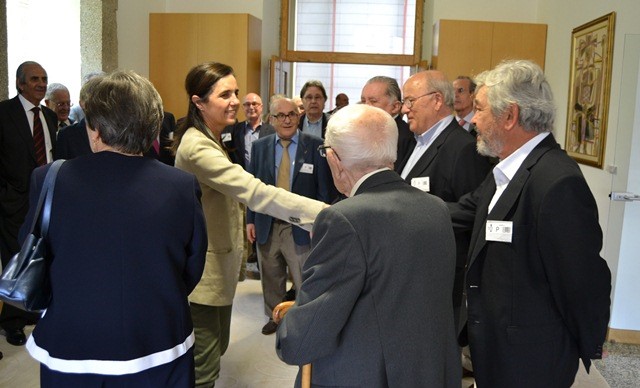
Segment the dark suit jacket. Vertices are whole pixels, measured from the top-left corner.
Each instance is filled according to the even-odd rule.
[[[175,156],[171,153],[171,148],[173,141],[173,133],[176,127],[176,121],[173,114],[165,111],[160,133],[159,138],[159,152],[157,152],[153,146],[146,152],[145,151],[144,156],[150,157],[158,160],[168,165],[173,166],[175,161]]]
[[[332,188],[333,190],[332,177],[327,162],[317,151],[317,147],[322,145],[322,140],[314,136],[299,132],[298,144],[296,152],[292,183],[291,192],[310,198],[329,203],[333,197]],[[247,171],[263,182],[272,185],[276,185],[275,154],[275,144],[276,134],[272,134],[253,142],[251,161]],[[247,208],[247,224],[255,224],[256,232],[256,242],[261,245],[267,242],[271,229],[273,218],[267,214],[257,213]],[[298,245],[306,245],[310,243],[309,233],[294,225],[292,231],[294,242]],[[313,165],[313,173],[306,173],[301,171],[304,164]]]
[[[327,124],[330,117],[330,116],[325,113],[323,113],[322,120],[322,138],[323,140],[326,132],[326,130]],[[303,125],[306,115],[304,114],[300,116],[300,118],[298,128],[301,132],[303,129]]]
[[[399,114],[395,119],[397,125],[398,131],[398,135],[397,158],[394,167],[397,170],[398,165],[403,162],[405,158],[407,158],[415,147],[416,142],[414,134],[410,131],[409,126],[407,122],[403,120],[403,115]]]
[[[460,126],[454,119],[432,143],[407,176],[406,180],[409,184],[414,177],[429,177],[430,193],[439,197],[447,202],[455,202],[463,195],[478,187],[487,175],[491,168],[489,159],[478,154],[476,147],[476,139]],[[462,301],[462,294],[464,278],[464,272],[471,235],[470,231],[456,231],[456,272],[453,298],[456,317],[457,318]],[[413,150],[412,148],[396,171],[401,173]]]
[[[200,279],[204,268],[207,238],[204,216],[200,201],[201,189],[194,176],[149,158],[128,156],[105,151],[79,157],[65,162],[60,169],[55,186],[48,241],[51,256],[50,271],[53,298],[45,316],[41,318],[32,336],[38,347],[47,351],[47,356],[69,360],[130,360],[173,348],[185,342],[192,332],[192,323],[187,298]],[[30,199],[36,203],[48,166],[34,170]],[[32,205],[24,226],[29,227],[35,209]],[[27,228],[23,228],[20,233],[23,239]]]
[[[10,259],[10,256],[20,250],[17,241],[18,231],[23,221],[28,209],[29,186],[31,173],[37,166],[32,132],[22,104],[17,96],[11,99],[0,102],[0,216],[2,220],[0,224],[0,237],[2,249],[0,254],[4,263]],[[56,148],[57,115],[46,106],[40,105],[46,121],[54,153]]]
[[[223,133],[231,133],[231,141],[225,141],[224,144],[227,149],[232,162],[239,164],[246,170],[248,167],[245,162],[245,136],[246,120],[227,127],[223,131]],[[274,133],[275,133],[275,129],[271,124],[263,122],[260,127],[258,137],[262,138]]]
[[[313,362],[312,383],[319,386],[400,387],[460,387],[460,357],[454,333],[451,296],[454,270],[454,239],[447,210],[440,199],[409,186],[393,171],[381,171],[367,178],[354,195],[322,211],[314,224],[312,250],[304,266],[303,282],[293,306],[277,328],[276,351],[282,360],[295,366]]]
[[[84,118],[82,120],[69,126],[60,129],[57,136],[57,144],[56,151],[54,155],[54,160],[63,159],[68,160],[80,156],[90,154],[92,153],[86,128],[86,122]]]
[[[474,192],[465,195],[458,203],[449,204],[455,228],[473,228],[466,282],[468,313],[467,327],[476,380],[479,386],[496,387],[569,387],[573,382],[580,357],[588,370],[591,359],[600,358],[609,318],[611,279],[607,264],[599,255],[602,245],[602,233],[599,225],[596,203],[578,166],[559,146],[550,133],[527,157],[489,214],[487,210],[496,188],[492,173]],[[512,221],[512,243],[486,241],[486,220]]]

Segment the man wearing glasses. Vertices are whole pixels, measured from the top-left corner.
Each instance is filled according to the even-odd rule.
[[[261,97],[255,93],[248,93],[244,98],[242,105],[245,113],[246,121],[237,123],[224,129],[222,136],[222,141],[229,150],[230,157],[233,162],[239,164],[246,170],[251,158],[251,150],[253,142],[258,139],[274,133],[274,128],[268,123],[262,122],[263,105]]]
[[[299,116],[298,108],[292,100],[281,97],[272,100],[269,111],[276,133],[260,139],[253,143],[250,162],[247,170],[265,183],[277,186],[294,193],[329,203],[333,198],[330,172],[327,162],[316,150],[322,143],[321,139],[298,130]],[[265,313],[269,319],[275,306],[285,299],[287,274],[288,267],[297,290],[301,284],[301,270],[310,249],[310,237],[308,232],[283,221],[247,209],[247,236],[250,242],[256,242],[261,273]],[[278,325],[270,319],[261,331],[266,335],[274,333]]]
[[[404,160],[398,164],[397,172],[411,185],[441,198],[446,202],[455,202],[463,195],[479,186],[490,170],[491,166],[488,158],[479,155],[476,149],[476,139],[461,127],[452,114],[454,98],[454,93],[452,85],[443,73],[438,71],[424,71],[414,75],[407,80],[403,88],[404,97],[402,111],[407,117],[410,129],[415,136],[417,144]],[[456,232],[456,270],[453,296],[454,318],[457,325],[461,305],[465,263],[470,240],[470,231]]]
[[[295,304],[281,322],[277,331],[276,350],[282,360],[292,365],[312,364],[312,386],[405,387],[460,387],[460,361],[456,343],[451,300],[454,266],[454,237],[449,214],[441,200],[409,186],[391,169],[396,157],[398,132],[395,122],[386,111],[363,104],[346,106],[332,117],[328,124],[324,146],[319,150],[326,156],[336,186],[348,198],[320,212],[313,227],[313,248],[305,265],[304,281]]]
[[[53,83],[48,85],[47,91],[45,97],[45,104],[58,115],[58,125],[56,131],[74,123],[69,117],[70,110],[73,105],[70,100],[70,94],[67,87],[59,83]]]

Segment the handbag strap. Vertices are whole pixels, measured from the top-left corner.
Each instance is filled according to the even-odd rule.
[[[53,162],[47,172],[39,197],[33,221],[32,220],[31,231],[32,234],[39,219],[42,219],[40,231],[41,231],[40,236],[44,238],[48,232],[49,223],[50,219],[51,205],[53,197],[54,186],[59,169],[65,160],[61,159]]]

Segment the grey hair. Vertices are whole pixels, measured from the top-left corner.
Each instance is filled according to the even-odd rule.
[[[467,76],[461,76],[463,75],[456,77],[456,80],[465,80],[469,81],[469,91],[471,94],[475,92],[477,86],[473,79],[471,77]]]
[[[26,82],[26,73],[25,68],[28,66],[34,65],[42,67],[40,64],[34,61],[25,61],[19,65],[16,71],[16,79],[17,83],[16,87],[18,94],[21,94],[21,89],[20,91],[19,85],[25,84]]]
[[[522,126],[525,131],[540,132],[549,132],[553,129],[556,111],[551,88],[547,81],[541,68],[532,61],[524,60],[511,60],[502,62],[492,70],[483,72],[475,78],[479,89],[485,86],[488,103],[494,116],[501,116],[513,103],[519,107],[519,119],[518,124]]]
[[[88,81],[85,85],[90,91],[85,102],[85,110],[87,125],[91,128],[99,132],[103,143],[125,153],[132,154],[138,154],[147,151],[158,136],[163,118],[163,112],[162,99],[150,81],[132,71],[118,71],[101,77],[95,77]]]
[[[64,91],[68,92],[68,88],[62,84],[60,83],[53,83],[48,85],[45,97],[46,100],[51,100],[54,94],[59,91]]]
[[[454,99],[454,90],[452,84],[445,78],[442,79],[438,78],[429,77],[427,83],[428,81],[428,86],[431,90],[429,91],[437,91],[442,94],[445,105],[451,109],[453,109]]]
[[[382,83],[386,85],[385,95],[390,97],[392,103],[396,101],[402,101],[402,94],[397,80],[391,77],[385,76],[374,76],[366,82],[366,86],[373,83]]]
[[[269,111],[269,115],[270,113],[275,111],[275,108],[278,103],[285,101],[290,103],[294,106],[294,110],[297,114],[301,113],[299,111],[298,105],[291,99],[282,94],[276,94],[270,98]]]
[[[347,105],[332,115],[328,123],[325,138],[325,144],[330,145],[336,152],[345,168],[366,172],[392,165],[397,157],[397,146],[398,136],[397,125],[391,116],[385,111],[379,108],[363,104]]]

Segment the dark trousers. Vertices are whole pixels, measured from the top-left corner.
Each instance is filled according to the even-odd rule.
[[[179,358],[167,364],[162,365],[140,372],[132,374],[116,376],[92,374],[81,374],[63,373],[52,370],[41,364],[40,373],[41,388],[75,387],[92,388],[92,387],[109,388],[157,388],[161,387],[192,388],[195,384],[195,378],[193,354],[193,346],[188,352]]]

